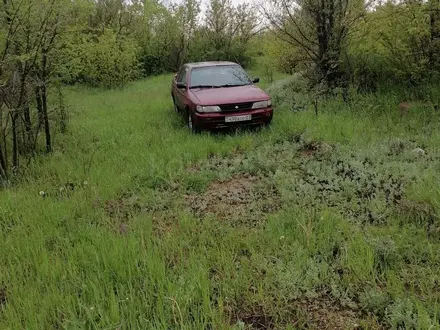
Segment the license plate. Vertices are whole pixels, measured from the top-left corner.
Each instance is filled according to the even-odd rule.
[[[252,119],[252,116],[250,115],[243,115],[241,116],[235,116],[225,117],[225,122],[233,122],[248,121]]]

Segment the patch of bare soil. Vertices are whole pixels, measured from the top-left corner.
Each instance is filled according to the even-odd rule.
[[[360,322],[362,319],[362,315],[358,311],[345,307],[326,298],[319,298],[302,301],[298,303],[298,308],[302,310],[302,314],[306,316],[305,322],[308,329],[331,330],[342,329],[340,330],[353,329],[362,329]],[[381,329],[381,326],[370,320],[369,329]]]
[[[301,314],[306,316],[306,320],[302,321],[306,324],[302,328],[322,330],[370,329],[375,330],[380,330],[385,329],[384,325],[380,323],[373,317],[366,315],[359,310],[353,309],[347,306],[343,306],[339,303],[325,297],[314,298],[298,302],[298,307],[301,311]]]
[[[274,318],[264,311],[264,306],[257,305],[247,310],[234,310],[227,305],[226,308],[231,318],[231,323],[235,324],[239,323],[243,323],[248,327],[245,329],[275,329],[275,322]]]
[[[230,316],[231,324],[244,323],[247,329],[283,329],[289,325],[297,329],[331,330],[364,329],[381,330],[386,328],[372,317],[365,315],[359,310],[353,309],[347,306],[342,306],[340,303],[325,297],[317,297],[319,298],[301,300],[285,306],[285,316],[275,315],[265,310],[264,306],[259,305],[243,307],[227,305],[225,308]]]
[[[213,215],[220,219],[227,220],[241,218],[252,218],[255,220],[261,219],[266,214],[276,211],[279,207],[279,200],[278,193],[274,187],[261,185],[261,179],[255,176],[247,174],[237,175],[225,181],[216,181],[210,184],[205,193],[188,195],[185,198],[187,205],[196,216]]]

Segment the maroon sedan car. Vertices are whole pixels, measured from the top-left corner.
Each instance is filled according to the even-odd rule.
[[[175,76],[172,83],[171,93],[176,111],[185,115],[188,127],[193,132],[197,132],[203,129],[210,129],[249,125],[267,125],[272,121],[273,111],[270,96],[253,84],[259,82],[258,78],[251,80],[247,74],[241,66],[232,62],[201,62],[185,64]]]

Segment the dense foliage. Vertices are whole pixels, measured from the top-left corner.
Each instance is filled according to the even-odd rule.
[[[278,49],[271,53],[279,68],[285,71],[307,71],[311,73],[314,82],[324,82],[332,87],[348,86],[350,83],[364,90],[374,91],[378,85],[391,84],[413,88],[438,80],[440,69],[440,2],[436,0],[425,1],[419,0],[388,1],[384,2],[349,0],[271,0],[263,12],[274,27],[266,35],[266,42],[272,44],[267,48]]]

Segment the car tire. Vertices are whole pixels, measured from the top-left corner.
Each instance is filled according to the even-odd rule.
[[[174,111],[177,113],[180,113],[180,111],[176,102],[174,96],[172,96],[173,102]]]
[[[270,127],[273,119],[273,115],[271,115],[268,121],[265,123],[264,124],[265,127]]]
[[[192,113],[191,112],[188,108],[186,111],[187,122],[187,126],[191,133],[193,134],[197,134],[201,132],[201,131],[194,122]]]

